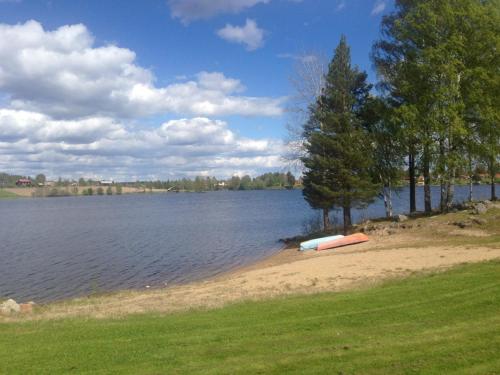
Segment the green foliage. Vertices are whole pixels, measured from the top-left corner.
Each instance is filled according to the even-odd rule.
[[[118,185],[115,185],[115,189],[116,195],[121,195],[122,193],[122,186],[120,184],[116,184]]]
[[[84,195],[89,196],[93,195],[94,192],[92,188],[91,187],[87,187],[89,188],[83,190],[82,193]]]
[[[102,187],[98,187],[97,190],[97,195],[104,195],[104,189]]]
[[[52,187],[48,192],[47,196],[50,197],[56,197],[60,195],[59,193],[59,189],[56,187]]]
[[[19,198],[19,196],[13,193],[0,188],[0,199],[5,199],[10,198],[8,199],[15,198]]]
[[[151,374],[286,374],[445,374],[450,373],[471,374],[475,373],[494,374],[499,372],[498,341],[500,334],[499,310],[500,306],[499,262],[463,266],[454,270],[392,282],[367,290],[290,297],[261,302],[248,302],[208,311],[194,311],[170,315],[138,315],[117,319],[66,319],[17,323],[0,323],[0,373],[11,374],[43,373],[58,374],[74,373]]]
[[[312,208],[330,209],[335,206],[344,208],[344,227],[350,226],[350,208],[370,202],[377,192],[370,175],[370,169],[372,162],[370,140],[364,128],[362,118],[371,86],[366,83],[366,74],[351,66],[350,51],[344,36],[342,37],[329,67],[324,90],[315,108],[311,108],[311,116],[305,128],[305,134],[307,154],[302,160],[306,169],[303,180],[304,187],[303,195]]]
[[[373,59],[382,80],[381,85],[391,102],[395,117],[399,119],[401,130],[401,141],[418,160],[424,175],[429,176],[432,171],[438,177],[443,188],[441,196],[442,207],[450,207],[453,197],[452,187],[459,171],[466,169],[470,177],[475,163],[482,159],[487,162],[492,176],[498,163],[500,131],[499,119],[500,55],[500,2],[496,0],[487,1],[467,0],[396,0],[394,12],[383,19],[382,26],[383,38],[374,45]],[[430,205],[430,178],[426,178],[426,189],[429,193],[426,199]]]
[[[40,184],[45,184],[46,180],[46,176],[43,174],[39,174],[35,177],[35,181],[37,185]]]
[[[12,175],[5,173],[0,173],[0,187],[16,187],[16,181],[20,179],[32,179],[28,176],[16,175]]]
[[[111,195],[113,194],[112,189],[111,185],[110,187],[109,185],[106,190],[106,195]]]

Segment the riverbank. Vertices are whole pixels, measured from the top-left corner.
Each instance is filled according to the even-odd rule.
[[[71,196],[86,196],[89,188],[92,189],[92,195],[98,195],[98,189],[102,188],[102,195],[107,195],[107,186],[102,186],[96,185],[94,186],[86,186],[54,187],[26,187],[4,188],[0,189],[0,198],[33,198],[48,197]],[[154,193],[165,193],[168,191],[164,189],[148,189],[124,186],[122,186],[119,194],[131,194]],[[116,187],[112,186],[111,195],[117,195]]]
[[[2,189],[0,189],[0,199],[13,199],[21,197],[19,195],[12,192],[8,190]]]
[[[1,317],[0,321],[65,318],[81,316],[99,318],[121,317],[129,314],[153,312],[158,313],[169,313],[186,310],[218,308],[231,303],[248,300],[259,300],[294,294],[308,294],[331,291],[338,291],[370,287],[388,279],[400,278],[417,273],[447,269],[460,264],[485,261],[500,258],[500,203],[495,203],[484,213],[474,215],[468,210],[449,214],[408,220],[402,223],[380,222],[363,226],[371,240],[366,243],[323,252],[298,252],[296,247],[292,246],[264,260],[205,281],[167,288],[141,291],[124,291],[108,295],[79,298],[37,307],[32,315]]]

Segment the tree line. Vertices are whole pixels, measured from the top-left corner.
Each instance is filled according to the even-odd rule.
[[[454,187],[460,172],[469,176],[471,200],[473,177],[479,166],[484,166],[489,176],[492,200],[496,199],[495,185],[499,162],[500,140],[500,0],[396,0],[394,11],[382,19],[380,39],[374,43],[371,55],[379,80],[375,88],[367,82],[367,74],[351,64],[350,49],[343,35],[323,78],[315,80],[323,84],[309,104],[301,135],[301,160],[305,169],[303,180],[303,195],[311,207],[322,210],[325,230],[329,227],[329,211],[335,207],[343,210],[344,233],[351,227],[351,208],[367,205],[377,196],[383,197],[387,216],[392,216],[391,190],[402,167],[408,170],[410,193],[409,200],[410,212],[416,212],[416,179],[421,173],[424,178],[424,205],[426,214],[431,212],[431,183],[437,181],[440,186],[440,209],[445,212],[452,207]]]
[[[297,181],[294,175],[290,172],[285,173],[281,172],[269,172],[253,178],[247,174],[242,177],[236,175],[228,179],[218,179],[214,177],[208,177],[198,176],[193,179],[186,178],[174,180],[160,181],[140,181],[133,183],[126,183],[126,185],[140,185],[150,189],[161,189],[181,191],[195,191],[200,192],[205,191],[228,190],[251,190],[274,189],[291,189],[296,185]]]
[[[271,172],[263,174],[253,178],[248,175],[242,177],[234,176],[228,179],[218,179],[215,177],[208,177],[198,176],[193,179],[187,178],[169,180],[163,181],[159,180],[153,181],[141,181],[114,183],[114,187],[118,189],[117,194],[121,194],[122,185],[135,188],[140,188],[148,190],[157,189],[177,191],[197,191],[195,192],[222,190],[250,190],[273,189],[293,189],[299,182],[290,171],[286,173],[280,172]],[[58,188],[66,188],[62,190],[55,189],[53,195],[74,194],[74,190],[78,191],[78,187],[88,187],[82,191],[84,195],[92,195],[95,193],[99,195],[107,194],[110,195],[110,187],[104,189],[99,187],[94,188],[100,184],[99,180],[90,179],[86,179],[82,177],[77,180],[58,178],[58,180],[49,182],[51,187]],[[14,175],[10,175],[6,173],[0,173],[0,187],[15,187],[18,179],[28,179],[32,181],[34,186],[44,186],[47,182],[46,178],[44,174],[38,174],[34,179],[28,176]]]

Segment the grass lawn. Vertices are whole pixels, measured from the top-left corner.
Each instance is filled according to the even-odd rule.
[[[211,311],[196,311],[171,315],[140,315],[114,320],[76,319],[0,324],[0,374],[47,374],[70,373],[107,374],[194,374],[274,373],[317,374],[500,374],[500,261],[480,264],[461,266],[450,271],[391,282],[375,288],[355,291],[283,298],[270,301],[242,303]]]
[[[7,191],[3,189],[0,189],[0,199],[7,198],[19,198],[19,196],[11,192]]]

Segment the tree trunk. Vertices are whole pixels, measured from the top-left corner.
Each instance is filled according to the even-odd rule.
[[[444,212],[446,208],[447,196],[447,185],[445,182],[443,177],[441,175],[440,180],[440,211],[443,212]]]
[[[453,205],[454,192],[455,174],[455,170],[456,169],[452,168],[450,177],[448,182],[447,182],[446,203],[446,210],[448,213],[451,209]]]
[[[491,201],[496,201],[497,197],[496,196],[495,177],[495,175],[491,175]]]
[[[382,191],[384,203],[384,205],[386,213],[386,218],[390,218],[393,216],[392,199],[391,185],[390,182],[386,184],[384,184]]]
[[[473,192],[473,183],[472,176],[470,177],[469,186],[469,194],[468,201],[471,202],[472,202]]]
[[[424,163],[423,167],[424,181],[424,205],[425,213],[429,214],[432,212],[431,193],[431,184],[429,159],[428,150],[424,150]]]
[[[383,197],[385,210],[386,212],[386,217],[389,218],[391,217],[389,207],[388,197],[387,192],[387,188],[384,186],[382,190]]]
[[[347,235],[350,228],[352,224],[351,217],[351,207],[349,206],[344,206],[343,209],[343,229],[344,235]]]
[[[325,232],[330,229],[330,225],[329,210],[328,208],[323,208],[323,228]]]
[[[447,188],[448,180],[446,174],[446,167],[442,166],[439,174],[440,186],[440,211],[443,212],[446,210],[447,194]],[[442,139],[440,139],[439,144],[440,155],[441,163],[445,157],[445,150],[444,143]]]
[[[410,195],[410,213],[412,213],[416,211],[416,188],[415,167],[415,163],[414,154],[410,151],[409,158],[409,173]]]
[[[472,163],[472,159],[469,152],[469,194],[468,201],[471,202],[472,202],[473,186],[473,176]]]
[[[495,163],[496,162],[495,158],[492,157],[489,164],[490,164],[489,169],[490,169],[491,187],[491,201],[496,201],[497,197],[496,196],[495,178],[496,174]]]
[[[389,181],[388,186],[388,203],[389,217],[392,217],[393,215],[392,195],[391,183]]]

